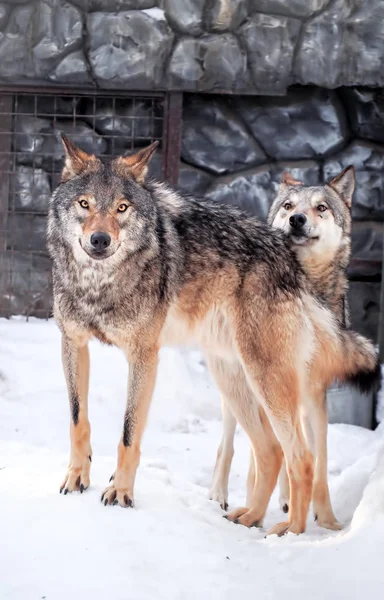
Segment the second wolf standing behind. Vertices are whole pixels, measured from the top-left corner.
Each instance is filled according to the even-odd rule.
[[[330,311],[313,296],[303,272],[284,234],[230,207],[181,195],[164,184],[145,181],[148,162],[156,149],[154,144],[132,156],[103,160],[80,150],[64,137],[66,160],[61,182],[50,200],[48,223],[48,247],[53,263],[54,314],[62,333],[62,354],[70,404],[71,449],[69,466],[61,487],[64,494],[75,490],[84,491],[89,484],[91,450],[88,414],[89,340],[93,337],[122,349],[129,361],[128,395],[123,430],[118,449],[117,467],[112,482],[102,494],[104,504],[133,505],[134,483],[140,456],[140,444],[156,379],[159,348],[164,345],[198,343],[206,354],[217,385],[228,394],[232,410],[250,438],[255,454],[263,464],[268,456],[268,466],[254,488],[250,510],[240,518],[243,524],[253,524],[263,518],[281,466],[283,450],[290,473],[290,507],[287,521],[275,526],[270,533],[304,532],[311,494],[313,474],[313,457],[306,443],[298,415],[302,407],[303,392],[313,379],[327,386],[336,378],[350,378],[363,371],[374,377],[377,372],[377,358],[373,346],[360,335],[339,329]],[[235,394],[240,387],[247,395]]]
[[[283,230],[288,236],[292,246],[316,294],[332,311],[342,328],[349,324],[349,319],[346,295],[348,284],[346,270],[350,257],[351,205],[355,184],[354,168],[349,166],[330,182],[321,186],[307,186],[296,180],[289,173],[284,173],[278,194],[269,212],[268,221],[272,226]],[[223,509],[227,509],[228,493],[228,479],[233,453],[233,444],[236,422],[229,409],[227,403],[223,402],[223,436],[219,449],[210,494],[211,499],[218,501]],[[325,499],[327,519],[318,523],[333,529],[339,527],[332,510],[329,495],[327,480],[327,454],[326,450],[327,414],[326,397],[323,404],[311,408],[318,413],[319,432],[323,437],[320,451],[316,457],[314,495],[317,485]],[[284,463],[280,475],[280,503],[283,510],[287,513],[289,502],[289,484]],[[251,455],[247,486],[247,505],[250,500],[255,477],[254,461]],[[314,432],[309,432],[309,436],[314,445]]]

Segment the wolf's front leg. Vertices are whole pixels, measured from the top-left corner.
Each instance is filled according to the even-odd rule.
[[[128,387],[128,397],[124,420],[123,432],[118,448],[118,458],[116,471],[112,477],[112,484],[106,488],[100,500],[105,504],[118,504],[123,507],[132,507],[134,502],[134,482],[140,459],[140,445],[145,426],[156,379],[158,358],[157,350],[147,352],[134,360],[130,363]]]
[[[90,442],[90,425],[88,419],[89,358],[89,354],[87,342],[84,338],[70,338],[63,334],[62,339],[62,358],[68,391],[70,407],[70,436],[71,446],[69,467],[59,492],[66,494],[75,490],[82,492],[89,487],[90,481],[89,475],[92,452]]]

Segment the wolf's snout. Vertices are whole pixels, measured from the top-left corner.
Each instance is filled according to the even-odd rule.
[[[111,242],[111,238],[110,235],[104,232],[94,232],[90,238],[90,242],[94,250],[94,251],[102,253],[103,252],[109,247]]]
[[[302,213],[297,213],[290,216],[289,221],[290,224],[292,228],[297,229],[301,229],[305,224],[307,220],[307,217]]]

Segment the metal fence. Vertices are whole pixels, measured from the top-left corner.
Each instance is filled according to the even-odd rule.
[[[51,268],[45,245],[46,220],[49,197],[59,181],[64,154],[60,133],[64,133],[87,152],[106,157],[129,153],[156,140],[160,141],[160,150],[151,165],[153,175],[173,183],[177,182],[178,172],[182,96],[178,94],[130,94],[83,93],[70,90],[48,90],[41,91],[26,89],[0,89],[0,316],[22,315],[48,318],[51,314]]]

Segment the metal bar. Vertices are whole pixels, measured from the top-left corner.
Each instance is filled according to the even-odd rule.
[[[1,296],[0,307],[1,316],[9,316],[8,311],[6,313],[2,298],[6,294],[7,286],[7,279],[8,275],[6,267],[6,258],[5,254],[7,245],[7,221],[9,205],[10,175],[10,161],[12,157],[11,151],[12,129],[12,119],[13,95],[0,95],[0,113],[2,113],[0,121],[0,219],[0,292]]]
[[[87,96],[94,96],[123,97],[128,98],[133,96],[143,98],[164,97],[165,93],[163,92],[120,90],[99,90],[91,87],[89,88],[80,88],[55,86],[17,85],[0,85],[0,94],[10,94],[19,93],[24,94],[53,95],[59,95],[74,96],[78,95]]]
[[[11,171],[10,166],[11,152],[13,96],[9,95],[0,95],[0,112],[1,116],[0,123],[0,253],[6,249],[6,230],[9,195],[9,175]]]
[[[163,135],[164,142],[163,153],[163,175],[165,180],[172,184],[177,184],[178,180],[181,143],[182,116],[183,100],[183,94],[178,92],[170,92],[165,96]]]

